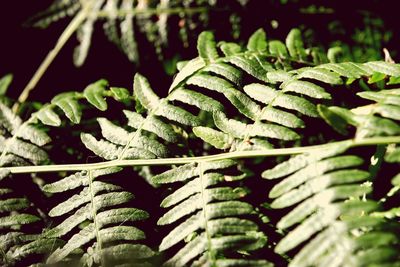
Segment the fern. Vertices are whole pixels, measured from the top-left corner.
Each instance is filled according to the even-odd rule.
[[[253,206],[238,200],[246,195],[247,189],[240,187],[221,186],[225,182],[237,181],[245,178],[245,173],[234,176],[221,174],[222,170],[237,164],[234,160],[219,161],[184,165],[153,177],[153,181],[160,184],[186,181],[187,183],[163,200],[161,207],[173,207],[157,221],[160,226],[176,222],[189,215],[190,216],[173,229],[162,241],[159,250],[163,251],[184,240],[190,238],[184,246],[171,258],[163,266],[187,266],[188,262],[196,260],[191,266],[238,266],[242,265],[251,266],[270,266],[267,261],[224,257],[224,253],[230,250],[252,251],[263,247],[267,238],[259,230],[257,224],[248,219],[240,217],[254,213]]]
[[[132,261],[142,261],[153,256],[154,252],[145,245],[130,242],[146,238],[142,230],[128,224],[135,221],[146,219],[149,215],[144,211],[130,207],[127,203],[134,197],[130,192],[122,191],[121,187],[108,182],[101,181],[98,177],[111,174],[120,171],[120,168],[110,168],[101,170],[87,171],[76,173],[54,183],[45,185],[44,190],[50,193],[58,193],[77,188],[83,187],[78,194],[73,195],[50,210],[49,215],[53,217],[68,215],[61,223],[43,234],[45,238],[62,237],[66,235],[79,225],[85,223],[80,230],[69,238],[64,246],[59,248],[52,253],[47,260],[48,263],[55,263],[63,261],[75,251],[87,245],[87,252],[80,253],[80,265],[89,266],[95,263],[103,265],[121,261],[120,256],[124,255]]]
[[[97,163],[15,167],[9,162],[1,170],[8,179],[10,174],[53,171],[75,172],[59,180],[53,179],[41,188],[56,203],[48,213],[51,222],[35,240],[29,239],[2,259],[46,252],[40,248],[49,248],[46,264],[71,264],[85,266],[129,265],[138,266],[160,265],[169,266],[269,266],[287,264],[291,266],[376,266],[397,265],[400,261],[398,254],[399,207],[396,201],[399,189],[399,89],[395,88],[400,72],[399,65],[379,61],[363,63],[344,62],[335,64],[332,50],[328,54],[305,48],[298,29],[294,29],[288,35],[284,43],[277,40],[267,41],[265,31],[259,30],[252,35],[244,48],[235,43],[215,42],[212,32],[204,32],[199,37],[197,48],[199,56],[189,61],[179,63],[179,70],[165,98],[160,98],[152,89],[147,79],[140,74],[135,74],[132,97],[127,89],[110,87],[104,79],[90,85],[82,92],[63,93],[35,113],[24,124],[5,104],[1,106],[2,136],[40,149],[32,131],[21,131],[27,126],[37,129],[38,124],[63,127],[62,111],[73,124],[82,123],[86,110],[79,105],[84,99],[101,112],[108,109],[106,98],[111,97],[130,106],[123,111],[125,118],[106,118],[106,112],[95,116],[100,129],[86,128],[79,132],[83,145],[100,159]],[[128,178],[121,168],[131,166],[153,185],[150,194],[162,194],[161,208],[169,209],[161,216],[134,208],[133,195],[120,180]],[[8,197],[5,203],[16,209],[27,205],[25,200]],[[156,249],[146,237],[148,229],[162,233],[153,238],[160,244]],[[3,150],[2,158],[21,156],[10,146]],[[375,192],[379,183],[387,183],[392,181],[385,192]],[[139,223],[147,218],[157,220],[158,226],[146,225]],[[26,158],[34,163],[44,163]]]
[[[352,155],[336,155],[339,151],[335,148],[328,151],[314,151],[319,154],[300,155],[271,169],[264,172],[263,177],[269,179],[285,177],[283,181],[274,186],[268,195],[275,200],[270,204],[274,208],[284,208],[299,204],[280,220],[276,226],[280,229],[288,229],[294,225],[299,224],[284,237],[274,249],[279,253],[284,253],[297,247],[305,241],[307,242],[291,261],[289,266],[363,266],[368,263],[379,266],[397,258],[397,249],[395,245],[397,238],[386,226],[391,223],[371,215],[379,209],[378,203],[364,198],[371,192],[372,188],[366,181],[371,181],[370,172],[358,168],[364,162],[362,158]],[[286,167],[290,164],[290,168]]]
[[[130,61],[137,63],[139,60],[138,46],[136,41],[138,33],[134,33],[137,26],[141,33],[144,33],[148,41],[153,44],[156,51],[161,58],[162,50],[167,44],[169,17],[175,14],[180,14],[184,19],[188,20],[188,24],[195,25],[195,22],[190,22],[193,15],[201,14],[200,19],[202,24],[206,24],[209,9],[213,9],[215,5],[215,1],[197,1],[192,0],[182,3],[174,1],[164,0],[151,2],[145,1],[137,1],[129,0],[125,1],[109,0],[93,0],[82,2],[83,1],[69,0],[65,1],[57,0],[49,8],[30,19],[34,26],[45,28],[51,24],[65,17],[73,17],[83,16],[77,30],[77,36],[79,43],[78,47],[74,50],[74,62],[76,66],[81,66],[84,62],[87,56],[90,46],[95,24],[98,21],[105,20],[103,25],[104,31],[108,39],[120,48]],[[185,24],[181,29],[181,37],[183,42],[188,43],[187,37],[191,29]]]
[[[349,142],[341,148],[337,146],[325,151],[316,151],[312,154],[297,156],[263,173],[263,177],[268,179],[285,178],[273,187],[269,195],[274,201],[270,204],[274,208],[284,208],[298,204],[294,209],[280,220],[276,226],[280,229],[287,229],[298,223],[296,228],[290,231],[280,242],[275,249],[279,253],[284,253],[293,249],[305,241],[307,242],[290,263],[289,266],[362,266],[367,264],[383,265],[398,259],[397,252],[397,239],[393,232],[386,229],[387,225],[394,223],[384,220],[374,214],[389,214],[396,209],[386,212],[377,212],[379,208],[378,203],[368,199],[372,189],[370,184],[377,173],[371,171],[379,164],[371,162],[375,155],[371,158],[370,172],[356,168],[365,162],[362,158],[353,155],[337,156],[348,148]],[[358,96],[376,101],[376,104],[359,107],[349,110],[337,107],[319,107],[321,114],[335,129],[344,134],[348,124],[356,127],[355,139],[359,139],[373,136],[398,135],[400,131],[397,121],[396,111],[399,107],[399,103],[395,100],[398,93],[398,89],[375,92],[360,92]],[[390,162],[396,161],[396,156],[387,156]],[[381,117],[374,115],[378,113]]]

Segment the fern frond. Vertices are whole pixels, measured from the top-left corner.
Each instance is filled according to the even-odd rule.
[[[123,190],[120,186],[98,180],[100,176],[109,175],[113,173],[119,172],[122,168],[109,168],[91,171],[85,171],[71,175],[54,183],[45,185],[43,189],[48,192],[55,193],[67,191],[77,188],[81,188],[80,193],[72,196],[63,202],[54,207],[48,214],[53,217],[67,216],[63,222],[44,233],[44,238],[65,236],[71,232],[75,233],[66,241],[65,245],[54,251],[49,257],[47,263],[56,263],[62,261],[77,249],[89,246],[90,249],[95,251],[90,254],[81,254],[82,260],[88,261],[87,257],[91,257],[92,262],[100,263],[109,262],[119,262],[118,255],[123,254],[138,253],[139,257],[134,259],[141,261],[146,258],[153,256],[154,252],[144,245],[136,244],[132,244],[129,242],[145,239],[144,233],[136,227],[124,224],[124,223],[147,219],[148,214],[144,211],[127,206],[128,202],[133,198],[132,194]],[[80,230],[76,231],[76,226],[84,224]],[[145,249],[148,252],[141,254]]]
[[[301,248],[290,262],[288,266],[361,266],[370,258],[369,253],[378,254],[381,248],[383,253],[390,253],[385,257],[379,257],[371,261],[377,264],[386,262],[395,255],[389,254],[395,249],[393,232],[383,228],[387,222],[372,215],[379,210],[379,206],[375,201],[363,199],[371,192],[371,188],[366,182],[371,180],[371,174],[359,167],[364,163],[362,158],[352,155],[338,155],[344,152],[346,145],[341,148],[332,145],[332,149],[296,156],[263,173],[263,177],[270,179],[285,178],[273,187],[269,194],[270,198],[274,199],[271,208],[280,209],[296,205],[288,214],[281,218],[277,225],[278,229],[285,230],[290,229],[295,225],[277,245],[275,251],[281,254],[285,253],[297,247]],[[368,242],[369,238],[374,238],[375,242]]]
[[[234,188],[227,186],[222,186],[221,183],[236,181],[246,178],[244,173],[233,177],[222,173],[223,169],[236,165],[234,160],[221,161],[184,165],[153,177],[153,181],[160,184],[186,181],[187,183],[170,195],[161,203],[161,207],[173,207],[157,221],[159,225],[165,225],[180,222],[162,241],[159,248],[162,252],[179,243],[189,236],[195,236],[170,259],[163,266],[187,266],[189,262],[194,261],[191,266],[212,266],[217,264],[217,259],[229,251],[241,250],[250,251],[262,248],[266,241],[266,237],[259,230],[257,224],[242,216],[254,214],[253,206],[239,200],[247,194],[247,189],[240,187]],[[268,266],[268,261],[244,260],[248,264],[260,264],[260,266]],[[233,266],[240,266],[241,259],[225,259]]]

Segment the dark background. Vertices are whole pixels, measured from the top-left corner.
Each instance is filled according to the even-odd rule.
[[[256,29],[262,27],[266,30],[268,38],[279,38],[283,40],[290,29],[294,27],[300,27],[304,30],[311,29],[310,41],[327,47],[333,40],[339,40],[350,45],[354,45],[351,35],[358,28],[362,28],[366,12],[377,18],[381,19],[384,25],[384,31],[392,31],[392,37],[389,42],[383,44],[391,53],[395,60],[399,42],[398,19],[396,1],[379,1],[375,0],[353,1],[290,1],[285,4],[271,0],[250,0],[244,8],[235,1],[218,1],[228,4],[228,9],[210,12],[210,23],[202,29],[212,29],[216,34],[217,40],[232,40],[228,15],[235,11],[241,18],[241,30],[239,40],[245,40]],[[137,36],[140,48],[141,64],[137,66],[130,62],[122,52],[113,44],[107,40],[99,22],[92,37],[92,44],[86,61],[81,68],[76,68],[73,64],[72,59],[73,49],[77,43],[75,35],[71,38],[48,69],[29,98],[31,100],[43,102],[50,100],[52,96],[60,92],[72,90],[82,91],[86,85],[100,78],[106,78],[112,86],[132,87],[132,77],[137,70],[148,77],[155,91],[160,95],[164,95],[173,77],[165,74],[163,63],[158,60],[151,46],[146,41],[143,36]],[[24,25],[29,18],[48,7],[52,1],[48,0],[36,1],[4,1],[0,18],[1,47],[0,52],[0,77],[9,72],[14,74],[14,80],[7,95],[16,99],[42,61],[55,44],[59,36],[70,20],[70,17],[50,25],[47,29],[40,29]],[[170,45],[164,49],[165,61],[179,54],[182,59],[188,59],[196,55],[196,37],[201,28],[192,32],[189,40],[191,45],[187,48],[174,38],[178,37],[175,31],[176,21],[172,17],[170,26],[171,32]],[[305,13],[300,10],[311,5],[333,8],[334,13],[312,14]],[[338,34],[328,29],[328,24],[333,21],[338,21],[347,32]],[[274,19],[279,23],[278,29],[272,29],[270,21]],[[377,55],[382,55],[382,51],[376,51]]]

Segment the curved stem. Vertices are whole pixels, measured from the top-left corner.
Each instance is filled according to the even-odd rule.
[[[47,55],[26,86],[18,98],[18,101],[14,105],[12,109],[16,113],[20,104],[25,102],[28,97],[30,93],[35,87],[48,68],[65,44],[70,38],[86,18],[89,12],[89,8],[85,8],[79,11],[79,12],[73,19],[65,29],[60,36],[55,46]]]
[[[400,136],[392,136],[390,137],[375,137],[358,140],[350,139],[326,144],[311,146],[288,148],[273,149],[256,151],[238,151],[205,156],[180,158],[141,159],[133,160],[116,160],[104,162],[87,164],[76,164],[54,165],[33,166],[15,167],[6,167],[0,168],[0,171],[8,171],[15,174],[22,173],[53,172],[90,170],[120,166],[144,166],[167,165],[179,165],[196,162],[205,162],[226,159],[232,159],[276,156],[283,155],[291,155],[314,152],[322,149],[341,144],[346,144],[350,147],[367,146],[396,143],[400,143]]]

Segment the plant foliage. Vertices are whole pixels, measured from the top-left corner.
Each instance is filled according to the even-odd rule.
[[[400,148],[400,91],[396,88],[400,75],[400,65],[382,61],[372,61],[363,63],[339,62],[332,50],[325,52],[306,48],[299,29],[291,29],[285,41],[267,40],[266,33],[261,29],[252,34],[245,47],[233,42],[216,42],[212,32],[202,32],[197,40],[198,57],[178,64],[179,71],[173,81],[165,98],[161,98],[153,91],[148,80],[139,73],[134,76],[133,95],[127,89],[110,87],[103,79],[90,85],[82,92],[63,93],[37,111],[24,123],[5,104],[1,104],[1,131],[4,144],[1,157],[3,181],[9,181],[20,172],[29,173],[50,171],[73,172],[70,176],[60,172],[61,179],[45,177],[41,189],[46,198],[55,200],[44,215],[46,226],[33,237],[24,238],[21,245],[11,242],[15,236],[27,236],[7,224],[1,237],[6,245],[1,248],[3,265],[13,266],[15,259],[27,257],[30,263],[69,264],[84,266],[276,266],[396,266],[400,264],[398,232],[400,228],[398,203]],[[64,113],[71,122],[85,126],[89,120],[85,115],[90,106],[97,109],[94,116],[99,127],[77,128],[82,143],[89,151],[83,152],[103,160],[96,163],[18,167],[14,165],[42,164],[49,160],[45,151],[58,148],[42,148],[50,140],[44,127],[64,127],[60,113]],[[36,221],[37,217],[19,212],[30,204],[26,198],[13,198],[8,188],[0,191],[5,198],[0,221],[14,219],[17,225]],[[117,119],[104,112],[109,108],[105,97],[111,97],[124,105]],[[132,196],[139,194],[143,201],[154,202],[160,193],[163,199],[146,212],[136,206]],[[151,184],[145,193],[135,191],[141,176]],[[43,258],[31,257],[32,254],[45,254]],[[18,220],[19,216],[29,216],[30,220]],[[78,104],[88,100],[84,109]]]

